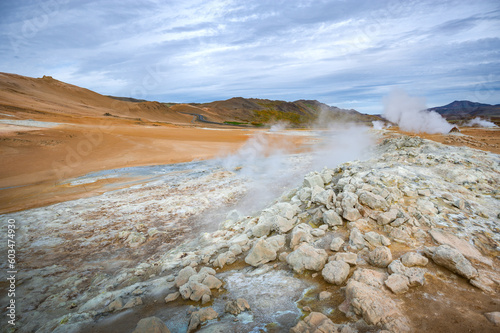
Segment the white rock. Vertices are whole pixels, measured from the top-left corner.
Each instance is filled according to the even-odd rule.
[[[369,253],[369,259],[371,264],[377,267],[379,267],[383,268],[388,266],[392,261],[392,254],[389,248],[383,246],[379,246]]]
[[[371,193],[371,192],[364,191],[359,194],[359,202],[364,205],[370,207],[371,209],[378,210],[386,211],[390,208],[387,202],[382,196]]]
[[[339,237],[334,237],[336,238],[333,238],[331,243],[330,245],[330,249],[333,251],[339,251],[343,244],[344,244],[344,240],[343,239]]]
[[[328,225],[331,226],[339,226],[343,225],[343,223],[342,218],[338,215],[336,211],[332,209],[333,210],[327,210],[327,211],[323,213],[323,222]]]
[[[322,271],[322,275],[325,280],[330,283],[334,284],[339,285],[343,284],[346,279],[349,273],[350,266],[346,262],[342,261],[337,261],[333,260],[335,261],[331,261],[325,265]]]
[[[324,182],[322,177],[318,174],[309,174],[304,178],[303,187],[307,187],[312,188],[315,186],[324,187]]]
[[[423,266],[427,265],[428,261],[428,259],[421,255],[415,252],[406,252],[401,258],[401,263],[407,267],[419,266]]]
[[[338,252],[340,253],[336,253],[333,257],[333,260],[346,262],[347,263],[350,265],[356,265],[357,261],[357,254],[355,253],[348,252],[342,253]]]
[[[403,275],[399,274],[391,274],[385,282],[385,284],[393,293],[398,294],[404,293],[408,291],[409,289],[409,281],[407,277]]]
[[[302,243],[299,247],[287,256],[286,260],[289,265],[293,268],[293,270],[301,274],[305,269],[310,270],[318,271],[322,270],[327,260],[328,256],[325,251],[321,249],[317,249],[306,243]]]
[[[290,246],[293,250],[294,249],[299,245],[304,242],[309,243],[313,241],[312,231],[312,227],[307,224],[303,223],[298,225],[293,229],[291,237]]]
[[[472,279],[478,276],[478,272],[466,258],[457,250],[447,245],[442,245],[435,248],[426,248],[425,251],[426,255],[429,255],[435,263],[444,267],[468,279]]]

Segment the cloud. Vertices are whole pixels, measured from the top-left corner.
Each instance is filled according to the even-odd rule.
[[[31,76],[52,75],[59,79],[107,94],[117,94],[164,101],[202,102],[239,96],[294,100],[304,98],[325,101],[346,108],[355,108],[372,113],[382,113],[381,97],[396,85],[428,97],[430,104],[443,104],[466,97],[483,103],[497,103],[498,79],[489,75],[497,72],[500,65],[498,50],[500,42],[500,8],[496,1],[465,2],[461,1],[434,2],[378,1],[310,1],[306,0],[245,2],[241,0],[133,1],[85,1],[51,0],[46,2],[3,1],[0,10],[0,55],[3,59],[0,70]],[[157,69],[158,84],[144,89],[142,82],[149,74],[151,66]],[[352,100],[361,101],[350,106]],[[139,91],[142,96],[132,96]]]

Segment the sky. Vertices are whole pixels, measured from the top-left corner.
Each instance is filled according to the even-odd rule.
[[[482,103],[500,104],[500,0],[431,1],[359,0],[332,1],[312,0],[261,1],[233,0],[132,1],[56,0],[41,1],[1,0],[0,5],[0,71],[34,77],[49,75],[59,80],[90,89],[102,94],[168,102],[208,102],[236,97],[276,99],[290,101],[301,99],[315,99],[330,105],[372,114],[382,113],[384,98],[395,88],[405,89],[410,95],[426,98],[428,107],[444,105],[456,100],[469,100]]]

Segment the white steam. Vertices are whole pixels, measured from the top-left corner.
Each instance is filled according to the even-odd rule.
[[[464,126],[465,126],[475,127],[473,126],[479,127],[492,128],[499,127],[496,124],[490,121],[476,117],[465,124]]]
[[[248,140],[239,151],[219,160],[222,166],[228,170],[235,172],[246,180],[247,192],[245,197],[241,199],[236,209],[246,215],[261,209],[287,190],[300,184],[303,180],[304,175],[312,171],[318,171],[325,167],[333,168],[342,163],[363,158],[374,142],[367,127],[349,126],[344,125],[340,128],[331,128],[327,130],[314,130],[309,132],[312,138],[311,143],[307,148],[306,152],[295,154],[290,153],[291,149],[296,148],[288,138],[292,138],[292,135],[281,135],[286,133],[267,133],[259,132]],[[276,135],[281,137],[280,145],[276,146],[273,140]]]
[[[410,132],[421,133],[423,132],[432,134],[441,133],[447,133],[454,127],[446,121],[441,115],[433,111],[428,111],[425,102],[424,98],[409,96],[404,90],[396,89],[391,92],[387,98],[384,98],[384,117],[390,121],[398,124],[401,130]]]
[[[391,127],[390,125],[384,122],[379,120],[374,120],[376,121],[372,121],[372,123],[373,129],[378,130],[383,130],[383,129]]]

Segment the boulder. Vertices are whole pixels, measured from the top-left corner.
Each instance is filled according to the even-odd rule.
[[[500,312],[489,312],[484,314],[486,318],[496,326],[500,326]]]
[[[284,246],[285,242],[285,237],[282,235],[278,235],[266,239],[260,238],[254,245],[245,259],[245,262],[255,267],[266,263],[275,260],[277,257],[277,252],[280,248]]]
[[[343,217],[347,220],[352,222],[357,220],[361,218],[362,217],[358,210],[354,207],[357,205],[358,201],[358,196],[355,194],[351,192],[342,192],[343,195],[341,204],[343,212]]]
[[[335,261],[331,261],[325,265],[322,271],[322,275],[325,280],[330,283],[338,285],[342,285],[347,278],[349,273],[350,266],[343,261],[339,261],[333,260]]]
[[[234,315],[238,315],[240,313],[245,311],[250,310],[250,306],[246,300],[242,298],[238,298],[237,300],[230,301],[225,304],[225,312],[230,313]]]
[[[304,320],[300,321],[297,325],[290,329],[290,333],[302,333],[317,332],[340,333],[343,325],[335,324],[327,317],[323,314],[318,312],[311,312]]]
[[[213,266],[222,268],[226,265],[229,265],[235,262],[236,260],[236,256],[234,252],[230,251],[226,251],[226,252],[219,254],[215,260],[213,264]]]
[[[384,268],[388,266],[392,261],[392,254],[389,248],[388,248],[384,246],[379,246],[369,253],[369,260],[372,265],[378,267]]]
[[[430,257],[435,263],[448,269],[468,279],[472,279],[478,276],[478,272],[466,258],[457,250],[447,245],[440,245],[439,247],[427,248],[425,250],[425,254]]]
[[[358,257],[356,253],[348,252],[343,252],[341,253],[337,253],[334,255],[333,256],[333,260],[346,262],[347,264],[355,266],[357,262],[357,257]]]
[[[388,274],[377,271],[369,269],[357,269],[353,274],[351,279],[376,288],[382,288],[386,279]]]
[[[188,327],[187,332],[192,332],[197,329],[200,325],[202,323],[206,321],[218,318],[218,314],[213,308],[209,307],[205,308],[203,308],[198,311],[192,313],[191,316]]]
[[[382,196],[371,193],[371,192],[364,191],[360,193],[359,198],[359,202],[364,205],[369,207],[374,210],[379,210],[386,211],[389,209],[389,205],[385,199]]]
[[[323,213],[323,222],[328,225],[333,227],[334,226],[341,226],[343,225],[343,221],[339,214],[334,210],[333,209],[331,210],[327,210],[327,211]]]
[[[357,281],[350,279],[346,287],[346,300],[339,308],[349,313],[354,313],[363,317],[364,321],[370,325],[376,325],[387,330],[397,332],[408,332],[410,329],[408,325],[407,320],[400,311],[396,303],[381,290]]]
[[[418,267],[411,267],[406,269],[404,275],[409,279],[409,283],[410,287],[421,286],[425,285],[425,274],[426,270]]]
[[[144,318],[139,321],[135,329],[132,333],[170,333],[170,331],[163,321],[160,319],[156,317],[147,317],[149,318]]]
[[[364,239],[371,245],[375,247],[380,246],[387,246],[391,244],[390,240],[388,238],[373,231],[364,234]]]
[[[333,205],[336,199],[336,197],[334,191],[330,189],[326,190],[324,188],[317,186],[315,186],[312,190],[311,201],[315,203],[324,205],[327,209],[333,208]]]
[[[209,289],[219,289],[222,285],[223,283],[219,279],[212,275],[208,275],[203,279],[202,284],[206,285]]]
[[[351,247],[355,249],[361,249],[365,247],[366,245],[363,235],[359,230],[359,229],[355,227],[351,230],[350,235],[349,242]]]
[[[168,303],[176,300],[180,295],[180,293],[179,292],[176,292],[168,294],[165,298],[165,302]]]
[[[344,244],[344,240],[343,239],[339,237],[334,237],[336,238],[333,238],[331,243],[330,245],[330,249],[333,251],[339,251],[343,244]]]
[[[178,288],[187,283],[189,279],[191,276],[196,274],[196,270],[192,267],[188,266],[180,270],[177,276],[174,281],[176,287]]]
[[[310,270],[318,271],[322,270],[327,260],[328,256],[325,250],[321,249],[317,249],[306,243],[302,243],[299,247],[288,255],[286,259],[287,263],[292,267],[294,271],[298,273],[302,273],[305,269]]]
[[[290,244],[290,248],[294,249],[299,245],[304,242],[309,243],[313,241],[312,230],[313,230],[311,226],[307,224],[303,223],[298,225],[293,229],[291,236]]]
[[[179,291],[182,297],[187,300],[188,299],[195,301],[200,301],[204,294],[205,295],[211,295],[211,291],[210,291],[209,287],[201,283],[193,281],[190,281],[184,285],[180,287]]]
[[[308,174],[304,179],[303,183],[303,187],[314,188],[314,186],[324,187],[324,182],[322,177],[318,174]]]
[[[330,292],[326,291],[323,291],[319,293],[318,298],[321,301],[326,300],[331,298],[332,294]]]
[[[377,223],[380,225],[385,225],[390,223],[396,220],[399,210],[394,208],[392,209],[391,209],[387,212],[380,214],[377,218]]]
[[[409,279],[404,275],[399,274],[395,273],[397,274],[391,274],[385,282],[385,284],[393,293],[398,294],[404,293],[408,291],[409,289]]]
[[[409,252],[404,254],[401,258],[401,263],[407,267],[419,266],[423,266],[427,265],[428,261],[428,259],[421,255],[415,252]]]

